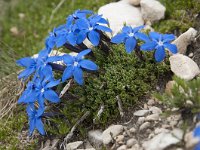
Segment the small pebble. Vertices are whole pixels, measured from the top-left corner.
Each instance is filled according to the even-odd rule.
[[[142,124],[139,128],[140,131],[142,131],[150,127],[151,123],[150,125],[150,122],[146,122]]]
[[[132,128],[128,130],[132,133],[136,133],[136,130],[133,126]]]
[[[133,138],[132,138],[128,140],[126,144],[128,146],[126,147],[131,147],[138,142],[137,141],[137,140]]]
[[[159,120],[159,114],[153,114],[148,116],[144,119],[147,121],[155,121]]]

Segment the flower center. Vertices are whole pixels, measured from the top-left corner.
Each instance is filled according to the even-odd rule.
[[[163,46],[163,42],[161,41],[159,41],[158,44],[159,46]]]
[[[45,93],[43,92],[45,91],[43,87],[41,90],[41,93]]]
[[[130,33],[129,36],[132,37],[134,36],[134,33]]]
[[[90,31],[93,30],[93,27],[90,27],[89,29]]]
[[[74,63],[75,68],[78,64],[78,62],[76,60]]]

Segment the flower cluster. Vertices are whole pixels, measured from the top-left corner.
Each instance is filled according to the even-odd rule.
[[[121,43],[125,43],[126,52],[130,53],[134,50],[150,51],[155,49],[155,59],[160,62],[165,58],[165,48],[174,53],[178,52],[176,46],[170,43],[175,37],[170,34],[162,34],[151,32],[149,36],[141,32],[144,26],[134,28],[127,26],[123,27],[122,32],[116,35],[110,39],[105,35],[105,32],[112,32],[106,19],[102,18],[102,15],[95,14],[89,10],[76,10],[73,14],[68,16],[65,24],[61,25],[53,30],[45,40],[45,48],[39,52],[38,56],[23,58],[17,61],[18,65],[25,68],[19,75],[18,78],[28,82],[26,88],[17,102],[27,104],[27,112],[29,119],[30,133],[31,135],[36,128],[43,136],[45,133],[44,126],[42,122],[42,117],[43,117],[47,102],[56,103],[60,102],[59,94],[55,87],[60,84],[64,84],[68,79],[73,78],[75,82],[81,85],[84,83],[83,75],[83,71],[94,71],[98,70],[98,66],[91,60],[85,59],[86,55],[93,54],[92,52],[83,42],[87,39],[91,42],[93,46],[100,46],[105,51],[103,44],[102,40],[109,39],[108,45],[114,43],[118,44]],[[52,50],[55,48],[59,48],[65,46],[68,50],[78,52],[75,56],[69,54],[65,54],[61,56],[52,55]],[[61,71],[62,75],[61,79],[55,79],[54,75],[57,70]],[[138,40],[144,43],[138,50]],[[62,62],[62,65],[58,64]]]
[[[200,148],[200,126],[199,125],[194,129],[193,134],[194,138],[197,138],[199,142],[197,144],[194,149],[195,150],[199,150]]]

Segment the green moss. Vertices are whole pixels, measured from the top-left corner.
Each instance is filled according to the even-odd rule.
[[[93,73],[85,74],[85,82],[84,86],[80,86],[73,84],[70,88],[68,95],[74,95],[79,98],[74,98],[63,99],[61,104],[57,107],[63,115],[62,119],[54,121],[54,123],[58,123],[54,126],[59,126],[59,123],[62,127],[63,122],[66,126],[64,131],[68,133],[68,129],[82,116],[84,112],[89,110],[92,113],[87,122],[91,125],[92,119],[96,118],[97,113],[103,103],[105,108],[101,117],[96,123],[102,126],[107,126],[111,122],[115,120],[120,117],[119,114],[117,102],[116,97],[117,96],[121,99],[124,110],[128,110],[129,108],[133,108],[135,104],[143,99],[148,94],[155,89],[157,83],[159,78],[169,71],[169,66],[164,63],[156,63],[153,57],[153,53],[145,53],[146,58],[145,62],[140,61],[135,55],[134,53],[128,54],[125,51],[124,46],[120,45],[112,47],[113,51],[111,52],[109,56],[104,55],[102,52],[96,49],[94,51],[96,58],[95,62],[99,65],[99,69],[98,73]],[[61,132],[58,128],[57,134]]]
[[[194,27],[196,23],[195,16],[199,13],[200,7],[200,1],[198,0],[160,0],[162,4],[164,4],[166,8],[166,16],[165,20],[162,20],[157,23],[153,26],[157,32],[158,31],[164,33],[170,33],[175,31],[182,32],[186,31],[189,27]]]
[[[19,114],[18,112],[16,116],[13,116],[8,119],[5,118],[0,121],[0,150],[6,150],[4,149],[10,150],[14,150],[25,149],[30,150],[35,149],[36,144],[36,140],[32,140],[32,142],[28,143],[22,143],[19,138],[21,134],[21,132],[24,127],[24,123],[28,122],[27,121],[26,114],[21,112]],[[23,135],[26,136],[28,135]]]

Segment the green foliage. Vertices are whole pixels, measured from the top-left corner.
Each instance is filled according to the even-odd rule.
[[[153,57],[153,53],[145,53],[146,62],[143,62],[136,57],[135,53],[127,54],[123,46],[121,45],[117,45],[112,47],[112,52],[107,56],[102,52],[98,49],[94,50],[94,54],[96,58],[95,62],[99,65],[99,69],[98,73],[85,74],[85,82],[84,86],[80,86],[73,84],[70,88],[68,94],[75,95],[78,97],[76,100],[70,99],[63,99],[61,106],[56,106],[60,109],[60,113],[66,116],[60,120],[61,124],[63,123],[63,119],[67,118],[68,123],[65,122],[65,132],[82,116],[84,112],[89,110],[91,113],[87,123],[91,124],[92,120],[96,117],[98,111],[101,105],[105,107],[101,117],[95,121],[98,125],[105,126],[114,120],[120,117],[119,114],[117,101],[116,97],[118,96],[121,99],[124,110],[134,106],[140,100],[153,91],[160,77],[169,72],[169,66],[164,63],[156,63]],[[56,127],[60,125],[59,121],[58,119],[54,122]],[[60,132],[60,130],[56,132]]]
[[[35,149],[36,143],[38,141],[32,140],[32,143],[27,143],[25,144],[20,141],[20,138],[21,132],[24,127],[24,122],[28,121],[27,120],[25,113],[20,112],[19,114],[18,112],[16,116],[13,116],[8,119],[4,118],[5,119],[0,120],[0,150],[6,150],[4,149],[10,150],[14,150],[25,149],[30,150]],[[23,135],[26,136],[28,135]]]
[[[198,0],[160,0],[163,5],[165,5],[166,9],[166,18],[167,19],[160,21],[153,26],[157,32],[158,31],[164,33],[168,33],[175,31],[182,32],[186,31],[189,27],[194,27],[196,23],[195,16],[199,13],[200,7],[200,1]]]
[[[195,113],[200,111],[200,78],[195,79],[191,81],[186,81],[177,77],[174,77],[174,81],[176,82],[170,92],[162,94],[156,93],[155,96],[157,99],[161,101],[165,104],[172,108],[177,107],[175,108],[179,108],[183,110],[189,110]]]

